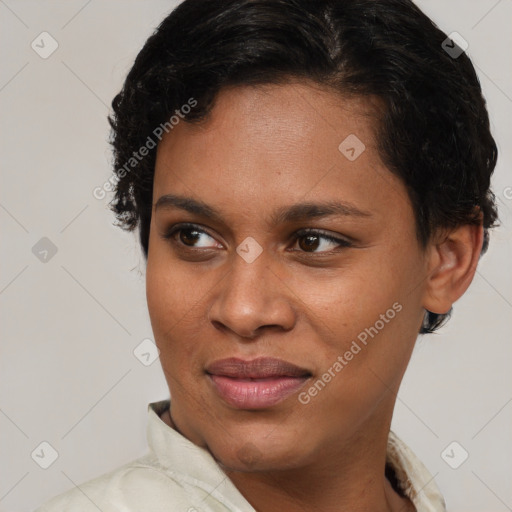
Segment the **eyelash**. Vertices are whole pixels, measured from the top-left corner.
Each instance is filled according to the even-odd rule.
[[[319,230],[311,228],[305,228],[294,233],[294,243],[298,240],[307,236],[313,236],[330,241],[339,245],[338,249],[331,251],[312,252],[304,251],[298,251],[305,254],[328,255],[332,254],[341,248],[346,248],[353,247],[352,243],[345,239],[335,237],[331,235],[328,235]],[[180,232],[189,229],[194,230],[213,238],[209,233],[199,227],[198,225],[190,223],[184,223],[171,226],[162,236],[162,238],[174,244],[179,244],[184,248],[190,250],[194,250],[194,246],[188,246],[177,241],[174,237]]]

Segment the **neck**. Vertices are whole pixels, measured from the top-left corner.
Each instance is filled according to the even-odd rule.
[[[411,501],[397,493],[385,476],[385,460],[390,422],[379,436],[374,433],[369,436],[360,432],[334,452],[330,449],[316,458],[317,462],[308,466],[290,470],[278,471],[241,472],[222,467],[235,486],[258,512],[302,512],[306,510],[321,510],[325,512],[355,512],[372,510],[372,512],[417,512]],[[173,429],[177,429],[171,418],[169,409],[162,414],[162,420]]]
[[[235,471],[223,468],[238,489],[257,511],[264,512],[297,512],[307,510],[321,510],[325,512],[361,511],[384,512],[414,512],[415,508],[409,499],[397,494],[385,476],[385,461],[388,430],[379,437],[369,437],[359,433],[334,452],[331,448],[316,454],[316,462],[308,466],[294,469],[269,471],[249,472]]]

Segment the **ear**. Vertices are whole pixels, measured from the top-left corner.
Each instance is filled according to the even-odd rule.
[[[423,304],[424,308],[433,313],[444,314],[449,312],[454,302],[458,300],[466,291],[473,279],[479,259],[483,242],[483,225],[461,225],[454,230],[439,235],[436,240],[432,242],[428,250],[428,273]]]

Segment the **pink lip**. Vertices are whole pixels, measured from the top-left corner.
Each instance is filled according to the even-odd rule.
[[[206,368],[206,372],[218,393],[228,404],[241,409],[260,409],[269,407],[278,403],[297,391],[311,375],[309,371],[282,360],[273,358],[260,358],[249,361],[233,358],[216,361]]]

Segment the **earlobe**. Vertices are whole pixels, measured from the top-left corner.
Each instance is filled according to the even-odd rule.
[[[483,225],[459,225],[459,227],[439,237],[433,242],[428,250],[428,272],[423,303],[424,308],[433,313],[444,314],[449,312],[454,302],[458,300],[466,291],[474,277],[482,248],[483,238]]]

